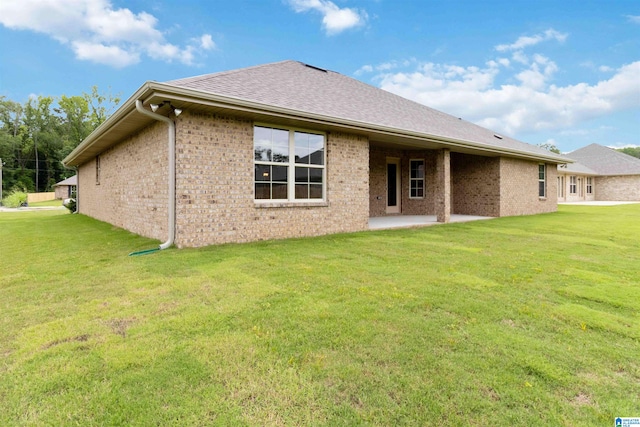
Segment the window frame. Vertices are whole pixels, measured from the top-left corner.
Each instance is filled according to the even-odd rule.
[[[425,159],[414,159],[409,159],[409,199],[424,199],[426,196],[426,190],[425,183],[426,185],[426,180]],[[422,177],[414,178],[412,175],[414,162],[420,162],[422,165]],[[417,190],[422,189],[422,195],[413,195],[413,189],[414,191],[413,182],[419,182],[422,181],[422,188],[414,188]]]
[[[547,176],[547,168],[545,163],[539,163],[538,166],[538,182],[539,198],[543,199],[547,197],[547,182],[546,184]]]
[[[273,204],[298,204],[305,205],[317,203],[326,203],[327,197],[327,146],[328,138],[326,132],[292,126],[288,126],[259,122],[253,122],[253,148],[254,152],[253,159],[254,168],[253,189],[253,198],[255,203],[264,205]],[[288,132],[288,160],[285,162],[280,162],[256,160],[255,155],[255,132],[258,127],[263,128],[280,130]],[[256,165],[286,167],[287,172],[286,187],[287,198],[256,198],[256,184],[262,183],[255,178]],[[295,148],[296,150],[295,139],[296,133],[301,133],[322,136],[323,141],[322,152],[322,165],[301,163],[296,163]],[[296,168],[304,168],[321,170],[322,184],[314,184],[322,187],[322,198],[296,198],[296,185],[302,182],[296,182]],[[312,181],[307,181],[310,186]]]
[[[95,183],[96,185],[100,185],[101,171],[101,159],[100,155],[97,155],[95,158],[95,167],[96,179]]]
[[[564,175],[559,175],[558,178],[558,197],[560,198],[564,198],[565,196],[564,191],[565,193],[565,179]]]
[[[593,177],[586,177],[586,194],[591,195],[593,194]]]
[[[571,175],[569,178],[569,194],[573,194],[573,195],[577,194],[577,176],[575,175]]]

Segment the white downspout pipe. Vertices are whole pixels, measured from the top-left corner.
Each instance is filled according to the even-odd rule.
[[[173,245],[175,238],[175,228],[176,222],[175,218],[176,204],[176,189],[175,185],[176,177],[175,152],[175,139],[176,135],[175,128],[175,123],[169,117],[154,113],[144,108],[142,100],[136,100],[136,107],[137,111],[156,120],[163,121],[168,124],[168,170],[169,174],[168,181],[168,238],[166,242],[162,243],[159,247],[160,250],[166,249]]]

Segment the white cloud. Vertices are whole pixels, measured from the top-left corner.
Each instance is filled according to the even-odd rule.
[[[602,72],[609,72],[614,71],[614,68],[607,66],[606,66],[603,65],[598,67],[598,70]]]
[[[630,23],[640,24],[640,15],[626,15],[626,16]]]
[[[158,22],[154,16],[145,12],[135,13],[126,8],[115,8],[109,0],[58,0],[54,1],[22,0],[11,2],[0,2],[0,23],[11,29],[36,31],[47,35],[64,44],[68,44],[80,60],[86,60],[119,68],[125,67],[139,62],[143,54],[153,58],[169,62],[176,61],[189,65],[194,63],[198,49],[209,50],[216,46],[208,33],[196,40],[197,44],[181,47],[167,42],[163,33],[157,28]]]
[[[548,29],[542,33],[532,36],[521,36],[513,44],[502,44],[495,47],[496,50],[501,52],[522,50],[526,47],[535,45],[544,41],[553,40],[564,42],[568,36],[553,29]]]
[[[463,67],[444,64],[426,63],[419,64],[414,70],[391,73],[381,73],[374,78],[383,89],[474,122],[482,126],[512,135],[522,132],[530,132],[546,130],[561,130],[590,119],[626,109],[639,108],[640,86],[636,77],[640,74],[640,61],[625,65],[616,70],[612,77],[594,84],[580,83],[563,86],[549,84],[558,67],[554,62],[542,55],[534,55],[529,66],[520,70],[507,70],[514,75],[504,76],[505,70],[498,61],[489,61],[482,67]],[[499,77],[513,81],[513,84],[499,84],[495,81]]]
[[[339,8],[334,2],[327,0],[289,0],[290,6],[298,13],[307,12],[313,10],[319,12],[323,15],[322,24],[325,31],[328,35],[332,35],[337,34],[345,30],[361,26],[365,24],[368,18],[367,11],[350,8]]]
[[[209,34],[205,34],[200,37],[200,45],[203,49],[208,50],[214,49],[216,46],[215,42],[213,40],[211,35]]]

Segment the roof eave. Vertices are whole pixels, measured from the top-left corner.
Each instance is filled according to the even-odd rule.
[[[135,110],[135,101],[139,99],[144,100],[154,96],[206,105],[251,112],[278,117],[292,118],[348,128],[361,132],[378,132],[382,134],[438,143],[450,146],[481,151],[488,153],[515,157],[558,164],[563,163],[574,163],[571,159],[551,153],[547,155],[494,146],[477,142],[457,139],[439,135],[429,134],[348,119],[295,110],[259,103],[245,99],[220,95],[168,84],[148,81],[144,84],[110,117],[96,129],[63,160],[64,166],[76,166],[82,163],[76,160],[81,157],[82,153],[96,143],[102,136]]]

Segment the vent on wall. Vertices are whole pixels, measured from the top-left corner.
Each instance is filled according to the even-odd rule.
[[[498,139],[502,139],[504,138],[500,135],[496,134],[494,134],[494,137]]]

